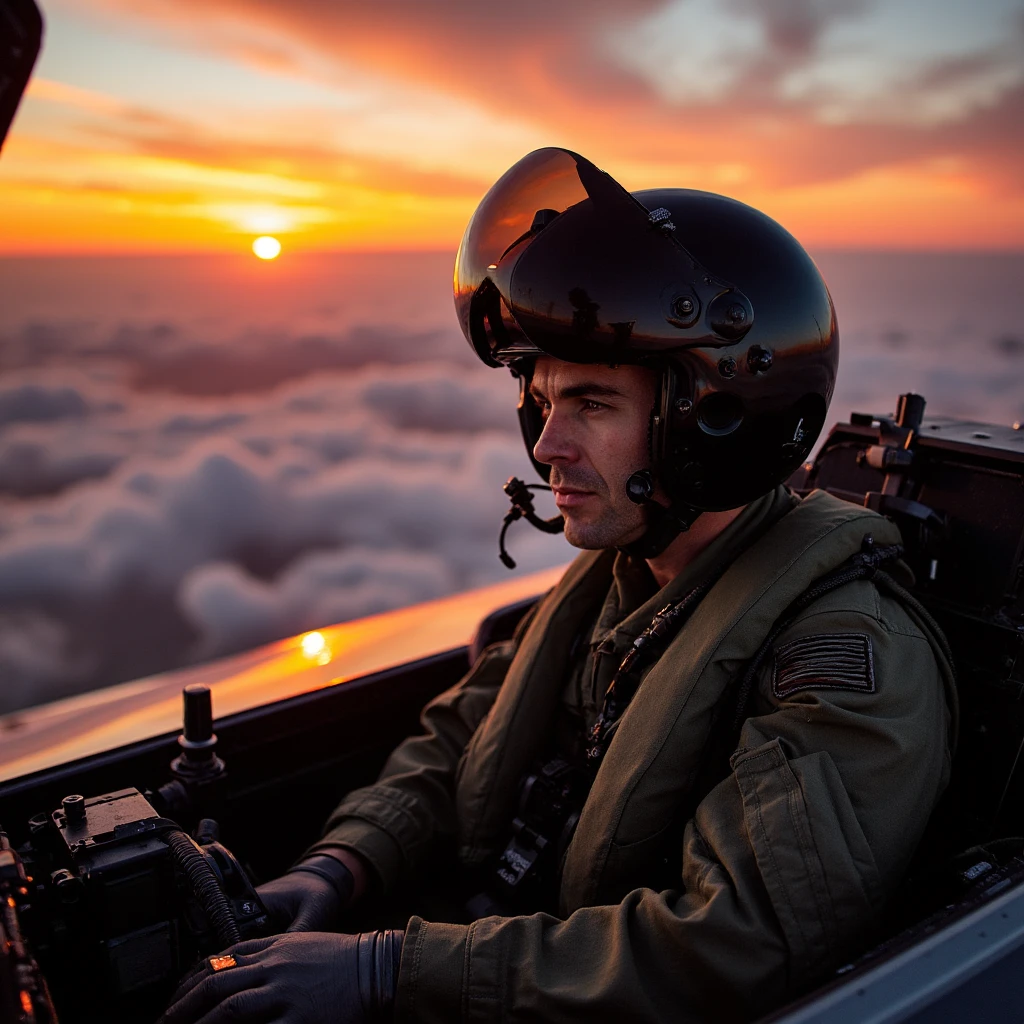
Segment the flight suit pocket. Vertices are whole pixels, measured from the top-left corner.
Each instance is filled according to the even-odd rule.
[[[744,821],[756,862],[792,956],[793,980],[798,983],[814,980],[843,960],[872,925],[883,900],[875,861],[831,757],[824,751],[788,761],[777,738],[762,746],[735,752],[731,764],[743,800]]]

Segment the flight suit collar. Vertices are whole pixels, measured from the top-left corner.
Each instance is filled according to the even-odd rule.
[[[670,582],[658,590],[647,561],[618,552],[612,567],[612,582],[591,636],[591,647],[595,652],[623,654],[644,629],[648,627],[656,614],[668,604],[679,599],[714,573],[729,564],[760,535],[797,504],[797,499],[781,484],[774,490],[747,505],[739,515]]]

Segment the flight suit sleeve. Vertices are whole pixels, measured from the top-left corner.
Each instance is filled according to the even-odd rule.
[[[760,680],[757,706],[745,724],[727,777],[704,798],[685,830],[678,890],[634,889],[618,904],[580,908],[564,921],[545,915],[482,919],[468,926],[409,921],[400,971],[396,1020],[421,1022],[480,1021],[742,1021],[757,1017],[807,988],[863,946],[882,906],[897,886],[948,776],[950,719],[940,667],[930,644],[905,612],[864,582],[845,587],[847,607],[833,594],[811,608],[777,641],[776,654],[793,642],[821,636],[866,637],[871,655],[871,686],[865,685],[847,656],[832,676],[803,673],[807,663],[783,661],[790,689],[777,685],[777,667],[770,658]],[[849,610],[851,587],[862,606]]]
[[[430,702],[421,713],[422,734],[407,739],[392,752],[375,784],[351,792],[331,814],[321,839],[305,855],[340,846],[356,851],[372,866],[384,891],[389,890],[409,871],[415,868],[436,842],[455,834],[454,782],[457,767],[467,743],[493,703],[514,656],[515,640],[489,646],[462,681]]]

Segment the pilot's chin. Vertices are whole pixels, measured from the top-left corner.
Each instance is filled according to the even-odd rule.
[[[620,525],[606,522],[597,522],[577,519],[571,515],[565,515],[564,532],[566,540],[575,547],[584,550],[597,550],[618,547],[632,540],[634,533],[643,533],[642,529],[625,534]]]
[[[564,514],[564,523],[563,532],[566,540],[573,546],[583,550],[592,550],[601,548],[605,546],[598,535],[600,531],[595,529],[594,524],[578,521],[574,516]]]

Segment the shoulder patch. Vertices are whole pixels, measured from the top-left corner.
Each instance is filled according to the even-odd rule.
[[[772,689],[773,693],[778,699],[806,689],[829,689],[875,693],[871,639],[866,634],[848,633],[820,634],[795,640],[776,649]]]

